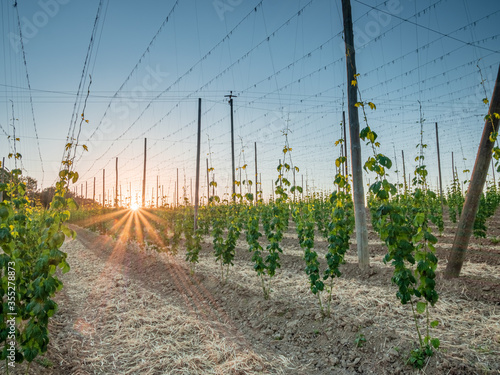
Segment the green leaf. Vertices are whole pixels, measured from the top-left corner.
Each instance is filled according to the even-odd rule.
[[[440,345],[440,340],[438,338],[435,338],[431,339],[431,345],[436,349],[438,349]]]
[[[378,162],[383,166],[389,169],[392,167],[392,163],[391,159],[381,154],[378,154],[377,157]]]
[[[62,231],[67,237],[73,238],[76,238],[76,232],[69,228],[64,225],[60,227]]]
[[[421,314],[424,313],[427,305],[425,302],[419,301],[418,303],[417,301],[416,307],[417,313]]]
[[[436,320],[435,320],[431,322],[430,325],[433,329],[434,328],[438,326],[439,324],[440,323]]]

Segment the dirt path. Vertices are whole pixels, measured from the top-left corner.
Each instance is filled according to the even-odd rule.
[[[315,297],[311,294],[303,267],[302,252],[291,232],[285,242],[281,269],[272,284],[273,292],[269,301],[263,299],[259,280],[256,276],[244,243],[240,243],[229,279],[225,285],[220,282],[210,243],[204,243],[196,273],[191,274],[183,259],[183,252],[176,256],[159,253],[75,227],[78,233],[77,239],[64,244],[72,271],[63,275],[64,289],[57,297],[59,309],[51,324],[51,340],[45,362],[53,364],[46,368],[36,363],[31,370],[32,374],[290,374],[417,374],[403,362],[417,339],[409,309],[400,305],[395,297],[395,289],[390,283],[391,269],[382,262],[382,251],[373,251],[371,271],[362,274],[358,269],[353,245],[342,270],[344,276],[336,281],[331,317],[322,319]],[[463,277],[452,282],[439,279],[440,300],[433,311],[433,317],[441,322],[433,334],[441,339],[441,350],[427,363],[424,374],[500,374],[500,339],[499,312],[500,269],[498,264],[472,263],[468,261]],[[318,252],[324,252],[323,245],[318,240]]]

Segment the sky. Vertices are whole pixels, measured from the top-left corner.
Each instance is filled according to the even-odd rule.
[[[6,158],[5,167],[14,169],[16,161],[6,156],[15,151],[23,155],[18,163],[24,174],[36,178],[40,189],[55,184],[66,144],[78,142],[74,167],[81,179],[72,188],[92,198],[95,178],[96,199],[102,199],[104,170],[104,195],[111,197],[116,177],[116,157],[118,161],[118,183],[123,195],[140,202],[144,164],[144,146],[146,137],[146,201],[155,201],[157,183],[169,203],[173,201],[178,174],[180,195],[192,200],[196,166],[198,98],[201,98],[201,196],[206,196],[207,160],[220,197],[227,197],[231,183],[231,146],[229,92],[233,94],[236,179],[254,180],[255,153],[264,196],[269,197],[286,140],[291,148],[291,162],[299,168],[295,183],[316,192],[330,192],[340,148],[334,144],[341,136],[342,113],[347,110],[345,57],[341,0],[149,0],[140,2],[128,0],[2,0],[1,11],[2,56],[0,62],[0,157]],[[488,107],[482,101],[491,96],[500,61],[498,22],[500,2],[496,0],[351,0],[361,100],[375,103],[376,110],[367,110],[368,125],[379,135],[380,152],[394,160],[389,175],[393,182],[403,182],[403,151],[406,175],[413,175],[422,137],[430,187],[437,189],[436,122],[438,126],[443,182],[447,186],[452,180],[452,157],[461,181],[470,178]],[[362,157],[365,161],[372,153],[363,143]],[[365,173],[365,184],[373,182],[375,176]]]

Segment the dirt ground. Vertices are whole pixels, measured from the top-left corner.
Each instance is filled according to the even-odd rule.
[[[375,233],[370,233],[371,268],[361,273],[356,264],[356,247],[353,243],[341,270],[344,276],[335,280],[331,316],[323,319],[316,299],[310,291],[300,248],[292,222],[283,242],[282,266],[272,283],[271,300],[264,300],[242,233],[233,267],[226,283],[221,283],[210,240],[206,239],[194,275],[184,260],[184,250],[173,256],[107,236],[101,236],[74,225],[78,237],[64,245],[72,271],[60,276],[65,286],[56,299],[60,308],[51,323],[51,335],[48,353],[31,366],[30,374],[291,374],[500,374],[500,245],[497,240],[500,233],[500,217],[498,213],[489,223],[488,239],[472,240],[460,278],[449,281],[441,277],[453,238],[454,226],[449,222],[439,240],[437,253],[440,260],[437,284],[440,297],[430,316],[440,322],[430,335],[440,338],[441,347],[422,370],[415,370],[405,364],[409,351],[416,346],[417,336],[409,307],[401,305],[395,295],[397,288],[390,283],[392,268],[381,261],[386,251]],[[328,243],[318,237],[316,249],[323,259]],[[13,374],[25,372],[25,365],[19,365]]]

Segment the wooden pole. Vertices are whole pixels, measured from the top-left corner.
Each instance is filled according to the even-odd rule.
[[[404,188],[405,194],[407,191],[407,181],[406,176],[405,163],[404,154],[404,150],[402,150],[402,156],[403,170],[404,184]]]
[[[104,208],[105,206],[105,169],[103,169],[103,195],[102,204]]]
[[[118,157],[116,157],[115,175],[115,205],[114,203],[115,208],[118,207],[118,187],[119,189],[118,180]]]
[[[280,179],[280,187],[282,187],[282,179]],[[279,159],[279,164],[281,167],[281,159]]]
[[[207,181],[207,207],[210,201],[210,188],[209,173],[209,169],[208,158],[206,159],[206,163]]]
[[[156,193],[156,208],[158,208],[158,201],[159,185],[159,176],[157,175]]]
[[[438,126],[437,122],[435,123],[436,137],[437,151],[438,163],[439,183],[440,194],[441,206],[441,214],[444,215],[443,191],[442,182],[441,166],[440,155],[439,141],[438,130]]]
[[[198,127],[197,148],[196,171],[195,191],[194,214],[194,230],[198,229],[197,228],[197,220],[199,200],[199,195],[200,173],[200,163],[201,141],[201,97],[198,100]]]
[[[358,110],[356,106],[357,101],[357,93],[358,87],[350,83],[355,80],[356,70],[355,53],[351,7],[350,0],[342,0],[342,6],[344,29],[344,34],[346,57],[348,96],[348,110],[350,126],[351,156],[353,183],[353,194],[355,218],[357,249],[359,266],[362,270],[369,267],[368,236],[366,218],[362,163],[361,152]]]
[[[231,133],[231,144],[232,166],[232,196],[234,202],[236,197],[235,188],[235,166],[234,145],[234,131],[233,110],[233,100],[232,98],[237,96],[232,95],[232,91],[231,90],[229,95],[225,95],[225,97],[229,97],[230,111]]]
[[[260,190],[257,191],[260,191],[260,196],[262,199],[263,202],[264,200],[264,196],[263,192],[264,193],[262,189],[262,174],[263,173],[259,172],[259,180]]]
[[[255,203],[256,205],[258,201],[257,197],[258,187],[258,176],[257,151],[257,147],[256,142],[254,142],[254,146],[255,170]]]
[[[96,185],[96,177],[94,177],[93,186],[93,200],[95,203],[95,195],[96,189],[95,191]]]
[[[453,179],[454,181],[456,177],[455,176],[454,158],[454,154],[452,151],[452,171]]]
[[[301,195],[302,201],[304,198],[304,178],[303,173],[301,176],[302,180],[301,185],[302,189],[302,193]]]
[[[496,113],[500,113],[500,65],[493,92],[488,113],[491,117],[486,119],[473,170],[464,204],[446,269],[444,274],[445,278],[454,278],[459,276],[463,263],[472,231],[480,200],[486,179],[487,174],[492,157],[494,142],[491,142],[490,137],[492,133],[498,132],[499,128],[499,119],[492,114]]]
[[[345,115],[345,111],[343,111],[343,122],[344,140],[344,155],[346,159],[345,164],[344,162],[345,170],[345,175],[347,179],[348,171],[348,166],[347,147],[347,143],[346,128]]]
[[[2,158],[2,163],[0,175],[0,179],[1,183],[4,183],[4,175],[5,167],[4,169],[5,161],[5,157]],[[3,191],[1,191],[0,194],[0,202],[3,202]]]
[[[495,172],[495,168],[493,158],[491,162],[492,167],[492,171],[494,186],[497,187],[496,185]]]
[[[144,158],[143,173],[142,199],[142,205],[144,208],[145,204],[146,186],[146,162],[147,154],[146,156],[147,150],[147,140],[145,137],[144,142]]]
[[[179,172],[177,167],[176,171],[177,175],[176,186],[176,205],[174,206],[178,207],[179,191]]]

